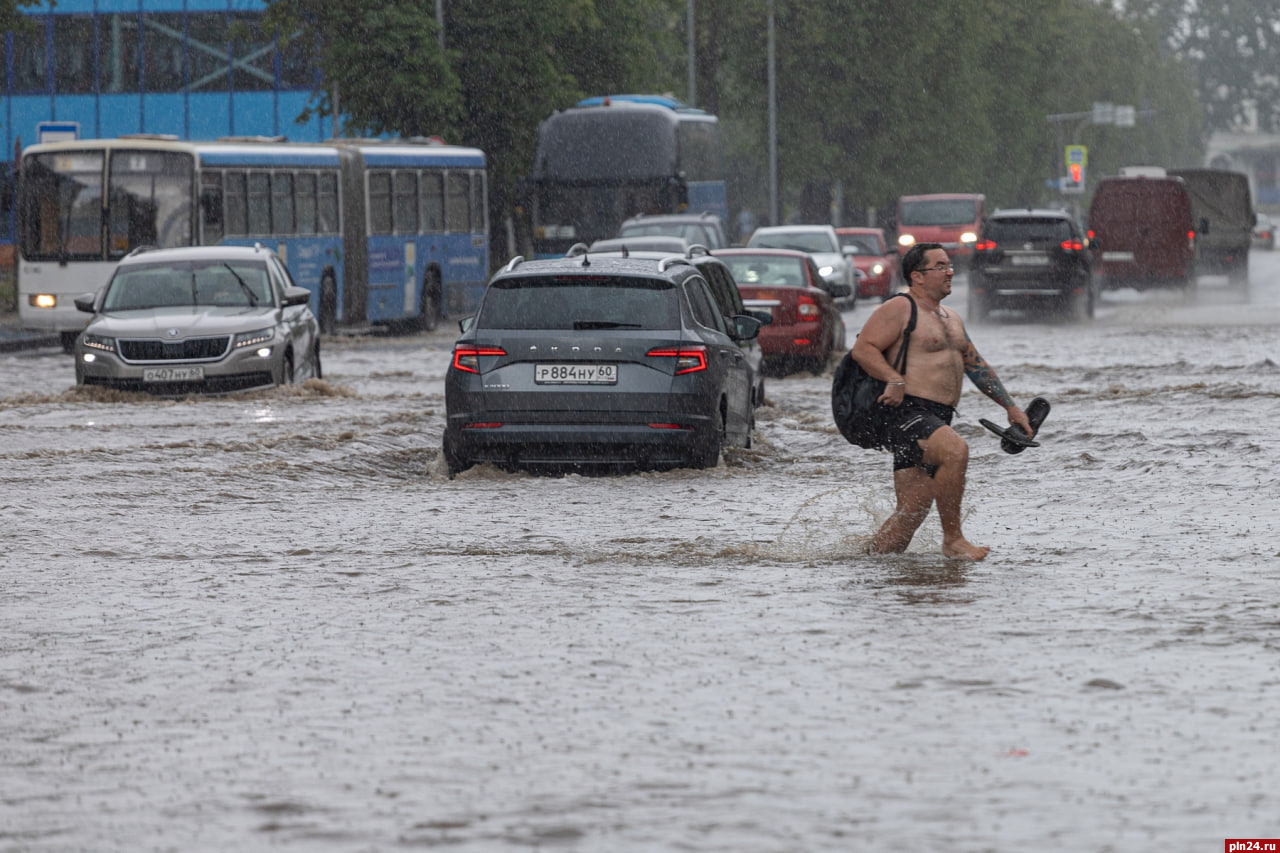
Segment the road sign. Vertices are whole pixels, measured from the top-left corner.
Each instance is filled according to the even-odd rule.
[[[40,143],[77,140],[80,136],[80,126],[78,122],[38,122],[37,127],[37,141]]]
[[[1061,187],[1063,193],[1078,194],[1083,192],[1085,181],[1085,169],[1087,165],[1087,147],[1083,145],[1067,145],[1064,154],[1064,161],[1067,168],[1067,175],[1062,178]]]

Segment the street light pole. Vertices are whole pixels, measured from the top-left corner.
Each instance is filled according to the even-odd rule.
[[[770,225],[779,225],[777,146],[776,116],[777,112],[775,38],[774,0],[767,0],[767,51],[768,81],[768,140]]]
[[[694,0],[687,0],[687,43],[688,105],[696,108],[696,66],[695,59],[696,49]]]

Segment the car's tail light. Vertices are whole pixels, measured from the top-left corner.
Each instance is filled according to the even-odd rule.
[[[646,353],[650,357],[676,358],[675,375],[701,371],[707,369],[706,352],[705,346],[684,346],[676,348],[655,348]]]
[[[453,368],[466,372],[479,373],[479,356],[502,356],[507,354],[505,350],[499,347],[484,347],[463,345],[455,347],[453,362]]]
[[[821,319],[819,306],[814,298],[805,294],[800,294],[798,298],[797,314],[799,322],[817,322]]]
[[[1066,251],[1083,251],[1084,245],[1082,241],[1073,239],[1071,240],[1065,240],[1061,242],[1061,248]]]
[[[988,239],[977,241],[974,246],[975,251],[990,251],[996,249],[998,245],[996,242]]]

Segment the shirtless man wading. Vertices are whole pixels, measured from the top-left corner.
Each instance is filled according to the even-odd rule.
[[[918,309],[917,324],[910,338],[905,376],[898,375],[892,366],[912,311],[906,299],[888,299],[869,316],[852,349],[852,356],[871,375],[888,383],[879,401],[887,406],[885,424],[894,458],[895,510],[872,538],[872,553],[904,552],[935,501],[943,534],[942,553],[948,557],[981,561],[991,549],[968,542],[961,529],[961,511],[969,454],[967,442],[950,426],[966,375],[979,390],[1006,409],[1008,422],[1033,434],[1026,414],[1018,407],[969,338],[959,314],[940,303],[951,293],[954,269],[944,248],[938,243],[917,243],[905,254],[901,270]]]

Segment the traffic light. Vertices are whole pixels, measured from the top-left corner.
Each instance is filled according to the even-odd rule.
[[[1069,181],[1075,185],[1081,185],[1083,182],[1083,165],[1077,162],[1075,163],[1071,163],[1069,167]]]

